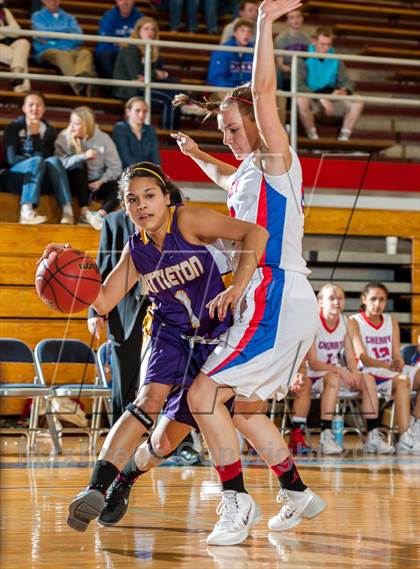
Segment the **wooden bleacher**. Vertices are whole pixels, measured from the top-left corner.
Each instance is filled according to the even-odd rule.
[[[371,37],[392,38],[419,41],[420,39],[420,30],[416,30],[394,27],[388,27],[369,25],[338,23],[333,26],[334,33],[338,36],[344,35],[367,36]]]
[[[305,4],[305,9],[310,12],[320,10],[327,10],[330,12],[338,12],[364,14],[368,14],[374,16],[378,16],[386,17],[390,19],[403,18],[411,19],[412,18],[420,18],[420,9],[416,9],[397,6],[380,5],[376,3],[369,2],[365,3],[354,2],[350,3],[346,2],[332,2],[324,0],[308,0]]]
[[[381,54],[388,50],[387,55],[396,55],[396,50],[400,48],[402,56],[416,53],[415,40],[420,36],[420,26],[416,20],[416,14],[420,14],[419,3],[410,2],[409,6],[401,0],[356,0],[352,2],[309,0],[304,7],[307,24],[313,26],[329,22],[329,18],[340,17],[339,21],[332,20],[337,35],[337,49],[345,50],[348,45],[352,51],[370,53],[374,50]],[[77,105],[86,104],[98,110],[98,122],[106,132],[111,132],[113,122],[122,118],[122,102],[103,96],[84,98],[74,97],[68,85],[34,81],[33,86],[47,92],[48,116],[57,129],[66,126],[69,111]],[[336,128],[323,121],[319,126],[322,141],[316,145],[304,137],[299,138],[300,147],[307,150],[318,149],[375,151],[388,148],[401,140],[407,140],[404,127],[400,132],[387,130],[387,122],[384,128],[375,130],[369,126],[357,128],[350,143],[339,143],[335,140]],[[194,51],[176,50],[163,48],[161,52],[169,72],[181,82],[190,82],[204,87],[210,55]],[[114,4],[110,1],[86,2],[75,0],[62,0],[60,7],[75,15],[85,32],[96,33],[100,16]],[[161,30],[161,39],[214,43],[218,41],[218,37],[202,33],[194,34],[169,32],[168,14],[164,11],[157,11],[147,1],[135,2],[140,10],[158,20]],[[387,82],[386,78],[381,81],[364,80],[356,83],[356,88],[359,92],[383,95],[394,93],[417,96],[416,87],[400,87],[396,80]],[[214,146],[220,143],[220,137],[214,134],[197,119],[182,117],[182,128],[193,134],[200,142]],[[1,93],[8,103],[0,123],[0,127],[14,116],[14,102],[19,106],[19,97],[7,90],[3,81],[0,85]],[[14,10],[22,25],[29,26],[27,3],[23,0],[16,0]],[[368,108],[372,116],[378,116],[383,112],[388,115],[383,105],[379,110]],[[168,143],[167,132],[158,129],[163,144]],[[414,118],[415,110],[402,113],[397,109],[392,110],[406,118],[412,113]],[[30,68],[39,72],[55,73],[51,70],[38,67]],[[357,69],[357,64],[348,63],[349,70]],[[366,70],[374,70],[374,64],[365,64]],[[222,24],[229,20],[229,15],[219,19]],[[153,118],[153,125],[159,124],[157,116]],[[365,111],[359,124],[363,125]],[[201,16],[200,32],[203,25]],[[361,36],[366,42],[360,41]]]

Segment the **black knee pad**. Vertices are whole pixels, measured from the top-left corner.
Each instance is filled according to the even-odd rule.
[[[172,451],[168,454],[164,456],[161,456],[156,453],[152,445],[151,438],[151,436],[149,436],[147,440],[148,449],[151,455],[155,458],[159,460],[165,460],[170,457],[173,453],[175,451]]]
[[[154,422],[152,418],[143,410],[139,407],[134,404],[135,403],[131,403],[126,406],[125,410],[131,413],[148,431],[154,426]]]

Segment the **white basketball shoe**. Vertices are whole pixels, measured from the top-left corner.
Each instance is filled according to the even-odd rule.
[[[400,435],[400,436],[396,446],[397,453],[420,454],[420,440],[414,433],[412,428],[410,428]]]
[[[321,431],[320,440],[320,449],[322,454],[329,455],[340,455],[343,451],[343,447],[339,445],[335,439],[331,429],[326,429]]]
[[[386,443],[383,433],[382,434],[378,428],[376,428],[368,432],[367,439],[364,446],[366,452],[374,454],[392,454],[396,451],[394,445]]]
[[[246,493],[227,490],[222,493],[222,499],[217,509],[217,513],[220,517],[213,530],[208,536],[207,541],[207,545],[233,545],[238,544],[246,539],[250,528],[261,519],[261,512],[258,506],[250,495]]]
[[[283,504],[278,514],[269,520],[268,526],[270,530],[277,531],[284,531],[292,528],[299,524],[304,519],[310,519],[316,517],[325,509],[327,505],[325,501],[311,490],[307,488],[302,492],[288,490],[281,488],[276,499],[278,503]]]

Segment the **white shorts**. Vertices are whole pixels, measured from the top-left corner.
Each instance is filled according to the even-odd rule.
[[[291,382],[313,341],[319,325],[318,305],[312,287],[304,274],[267,267],[258,268],[237,306],[234,316],[234,325],[221,336],[219,343],[201,370],[219,384],[231,387],[240,396],[249,400],[266,400],[274,395],[280,399],[286,395]]]
[[[393,378],[400,375],[404,375],[407,376],[410,383],[410,387],[412,390],[415,376],[418,371],[418,367],[407,365],[406,364],[401,372],[397,372],[383,368],[375,368],[373,367],[363,368],[363,373],[369,374],[374,376],[377,383],[376,384],[378,394],[381,395],[388,401],[392,399]]]
[[[316,379],[312,378],[312,393],[321,395],[324,390],[324,382],[323,377],[319,377]],[[338,397],[348,397],[353,395],[356,393],[360,392],[360,390],[351,390],[343,381],[339,388]],[[324,375],[325,375],[330,372],[325,372]]]

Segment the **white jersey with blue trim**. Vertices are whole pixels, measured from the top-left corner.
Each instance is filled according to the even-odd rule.
[[[279,176],[264,174],[255,163],[255,153],[250,154],[242,163],[236,173],[229,189],[227,202],[231,216],[242,220],[256,223],[264,227],[269,231],[270,235],[265,252],[260,262],[259,266],[269,266],[285,270],[298,272],[306,275],[310,273],[302,254],[302,241],[304,229],[304,223],[302,173],[301,166],[296,152],[291,147],[292,163],[289,171]]]

